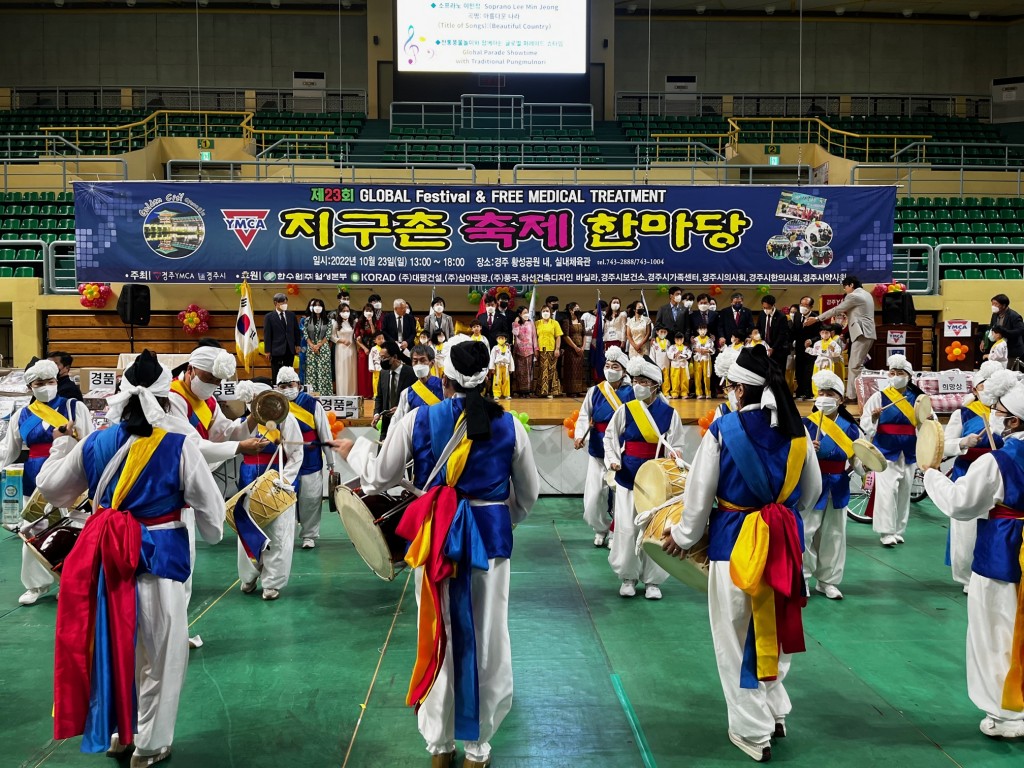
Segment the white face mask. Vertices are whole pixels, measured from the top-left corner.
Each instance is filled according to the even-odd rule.
[[[440,314],[442,313],[444,308],[443,305],[437,304],[433,306],[435,313]]]
[[[288,309],[288,304],[287,302],[279,305],[279,310],[282,312],[286,312]]]
[[[998,315],[1001,311],[1001,306],[997,305],[998,304],[993,304],[991,307],[993,313]]]
[[[810,308],[802,305],[800,306],[799,307],[799,313],[803,316],[805,316],[809,314],[810,310]]]
[[[1005,417],[1004,417],[993,412],[989,416],[988,423],[990,429],[994,435],[1002,435],[1005,428]]]
[[[979,391],[977,396],[979,401],[984,405],[990,408],[994,406],[996,401],[996,398],[982,390],[983,391]]]
[[[493,315],[496,309],[492,306],[488,306],[486,311],[489,315]]]
[[[373,302],[372,305],[373,306],[375,310],[379,310],[383,307],[381,302]]]
[[[818,409],[820,411],[826,415],[830,415],[838,410],[839,404],[836,398],[819,396],[815,400],[815,405]]]
[[[641,384],[637,384],[633,386],[633,391],[636,398],[641,401],[645,401],[649,399],[654,391],[651,387]]]
[[[413,368],[414,373],[417,378],[420,379],[424,378],[429,375],[430,369],[430,365],[414,365]]]
[[[57,385],[54,384],[36,388],[32,388],[32,393],[36,400],[42,403],[48,403],[56,397],[57,389]]]
[[[717,309],[717,305],[714,303],[713,303],[709,305],[709,309],[713,311],[716,311]]]
[[[318,306],[314,306],[310,309],[313,313],[318,315],[322,313],[323,309],[322,307]]]
[[[439,344],[439,345],[444,343],[445,341],[445,337],[442,336],[438,338],[436,343]]]
[[[610,306],[613,311],[617,311],[620,307],[620,304],[617,302],[612,302]]]
[[[667,335],[665,334],[659,334],[658,338],[661,340],[665,340],[667,339]]]
[[[344,319],[348,319],[350,316],[350,312],[346,311],[340,313],[340,317]]]
[[[205,400],[211,398],[218,387],[218,384],[210,384],[202,381],[197,376],[193,376],[190,385],[191,391],[200,399]]]
[[[549,319],[550,317],[550,312],[544,311],[541,315],[543,319]]]
[[[672,302],[678,304],[681,300],[681,295],[673,295],[672,298]]]
[[[765,315],[769,317],[771,317],[774,313],[774,308],[770,308],[772,309],[767,309],[763,310]]]
[[[683,306],[688,309],[692,306],[693,302],[692,300],[687,300],[683,302]]]
[[[290,401],[295,401],[299,393],[299,388],[289,386],[289,387],[280,390],[283,395]]]
[[[364,317],[368,318],[369,319],[373,317],[373,312],[371,311],[364,311]]]
[[[888,376],[888,385],[896,389],[901,389],[907,386],[909,382],[909,377],[904,375],[900,375],[896,376]]]
[[[703,303],[699,305],[698,304],[698,309],[702,312],[706,311],[710,308],[708,304],[703,304]]]
[[[735,391],[730,390],[727,394],[727,399],[731,410],[735,411],[739,408],[737,396]]]
[[[606,380],[611,383],[615,383],[621,380],[623,376],[623,371],[619,369],[605,368],[604,371],[604,375]]]

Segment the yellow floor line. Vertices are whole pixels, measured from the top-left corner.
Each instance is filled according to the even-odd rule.
[[[360,713],[354,728],[341,768],[347,768],[361,723],[364,716],[387,649],[398,619],[409,583],[412,578],[414,571],[410,569],[399,600],[394,613],[392,622],[380,652],[380,655],[364,700],[360,705]]]
[[[188,625],[189,629],[193,626],[211,609],[225,596],[235,588],[240,582],[237,578],[229,587],[208,606]]]

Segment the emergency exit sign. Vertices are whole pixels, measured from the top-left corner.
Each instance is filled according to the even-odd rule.
[[[202,151],[198,154],[200,154],[200,162],[207,162],[211,161],[212,157],[212,153],[208,151]]]

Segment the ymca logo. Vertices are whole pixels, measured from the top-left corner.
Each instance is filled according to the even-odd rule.
[[[248,250],[256,235],[261,231],[267,229],[265,219],[269,213],[269,209],[237,209],[227,210],[221,210],[227,228],[237,236],[244,249]]]

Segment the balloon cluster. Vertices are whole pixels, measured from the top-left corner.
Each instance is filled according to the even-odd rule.
[[[234,285],[234,289],[236,293],[237,294],[241,295],[242,291],[243,284],[242,283],[238,283]]]
[[[532,428],[529,422],[529,415],[524,412],[519,412],[512,410],[510,412],[514,419],[517,419],[523,426],[526,432],[529,433]]]
[[[709,294],[712,296],[717,296],[721,294],[723,289],[722,289],[721,285],[717,284],[712,284],[709,288]]]
[[[182,311],[178,313],[178,319],[185,333],[189,335],[200,335],[209,331],[209,312],[194,304],[190,304]]]
[[[580,413],[578,409],[573,411],[570,416],[563,420],[563,426],[566,428],[569,439],[574,439],[576,426]]]
[[[479,290],[474,289],[470,289],[467,296],[468,301],[472,305],[478,305],[483,295]]]
[[[715,410],[711,409],[702,417],[698,421],[701,437],[705,435],[714,419]]]
[[[299,294],[300,288],[298,284],[286,284],[286,291],[289,296],[296,296]]]
[[[663,284],[657,286],[657,294],[663,296],[668,294],[669,290],[669,286]]]
[[[83,283],[78,286],[77,291],[81,295],[80,302],[83,307],[94,308],[103,308],[112,296],[112,290],[108,284],[87,283]]]
[[[337,284],[337,293],[350,293],[350,289],[348,285],[344,284]]]
[[[886,293],[901,292],[908,290],[905,284],[899,282],[894,279],[890,284],[879,283],[874,286],[872,290],[872,294],[876,300],[881,300]]]
[[[336,413],[332,411],[328,411],[327,416],[331,432],[334,439],[338,439],[340,433],[349,425],[343,420],[338,418]]]
[[[968,348],[959,341],[955,341],[945,347],[946,359],[951,362],[957,362],[965,360],[967,356]]]
[[[760,296],[768,295],[771,291],[771,287],[768,285],[760,285],[757,289],[757,294]]]

